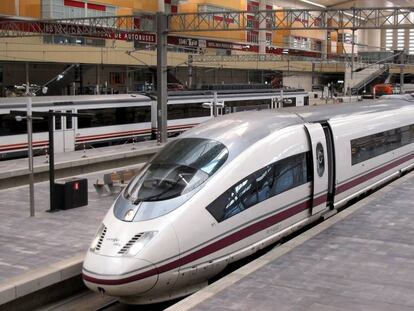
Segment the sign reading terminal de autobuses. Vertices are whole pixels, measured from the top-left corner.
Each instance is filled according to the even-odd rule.
[[[87,25],[60,24],[54,24],[44,23],[42,28],[43,32],[50,34],[61,34],[74,35],[97,38],[117,40],[130,41],[136,41],[148,43],[156,43],[156,35],[151,33],[137,32],[131,32],[119,30],[115,31],[109,30],[102,27],[94,27]]]

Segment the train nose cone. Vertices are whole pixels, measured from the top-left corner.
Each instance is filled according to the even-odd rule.
[[[158,273],[156,268],[153,264],[146,260],[134,258],[120,257],[111,257],[99,255],[89,251],[84,262],[82,274],[83,274],[83,279],[87,287],[94,291],[104,293],[111,296],[120,296],[135,295],[145,293],[155,286],[158,280]]]

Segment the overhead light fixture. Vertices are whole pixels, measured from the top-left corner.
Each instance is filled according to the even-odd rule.
[[[326,6],[312,1],[306,0],[300,0],[301,2],[309,4],[315,6],[322,8],[327,8]]]

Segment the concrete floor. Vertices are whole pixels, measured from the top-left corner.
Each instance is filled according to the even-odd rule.
[[[29,203],[28,186],[24,186],[7,189],[0,191],[0,217],[2,224],[0,228],[0,284],[10,278],[38,268],[47,266],[86,251],[101,221],[115,199],[114,195],[107,195],[99,196],[94,189],[93,184],[97,178],[102,178],[104,171],[85,175],[88,179],[88,188],[89,204],[83,207],[51,213],[47,212],[49,208],[49,182],[44,182],[35,184],[35,207],[36,213],[35,217],[29,217]]]

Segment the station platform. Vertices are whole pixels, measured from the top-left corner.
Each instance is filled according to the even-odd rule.
[[[58,153],[55,154],[55,177],[59,178],[78,175],[106,169],[146,162],[150,157],[160,150],[164,146],[154,141],[148,141],[132,144],[126,144],[68,152]],[[27,158],[12,160],[0,161],[0,189],[5,189],[11,187],[27,184],[29,175],[28,162]],[[43,155],[34,157],[34,164],[35,182],[48,180],[48,175],[49,167],[47,155]]]
[[[346,310],[414,310],[414,171],[408,174],[284,244],[280,245],[258,259],[237,270],[167,309],[171,311],[192,310],[202,311],[257,310],[311,310],[320,311],[331,310],[335,311]]]
[[[0,190],[0,243],[1,247],[0,258],[0,310],[3,310],[1,305],[80,275],[82,262],[87,249],[93,238],[96,231],[115,198],[116,194],[105,193],[100,195],[96,192],[93,184],[98,179],[102,179],[103,175],[113,170],[106,170],[79,176],[88,179],[88,206],[48,213],[49,207],[49,182],[40,182],[35,184],[35,217],[29,217],[29,191],[27,185]],[[118,168],[121,169],[140,168],[144,164]],[[61,159],[75,160],[65,155]],[[27,306],[26,310],[33,308]],[[92,156],[88,156],[91,161]]]

